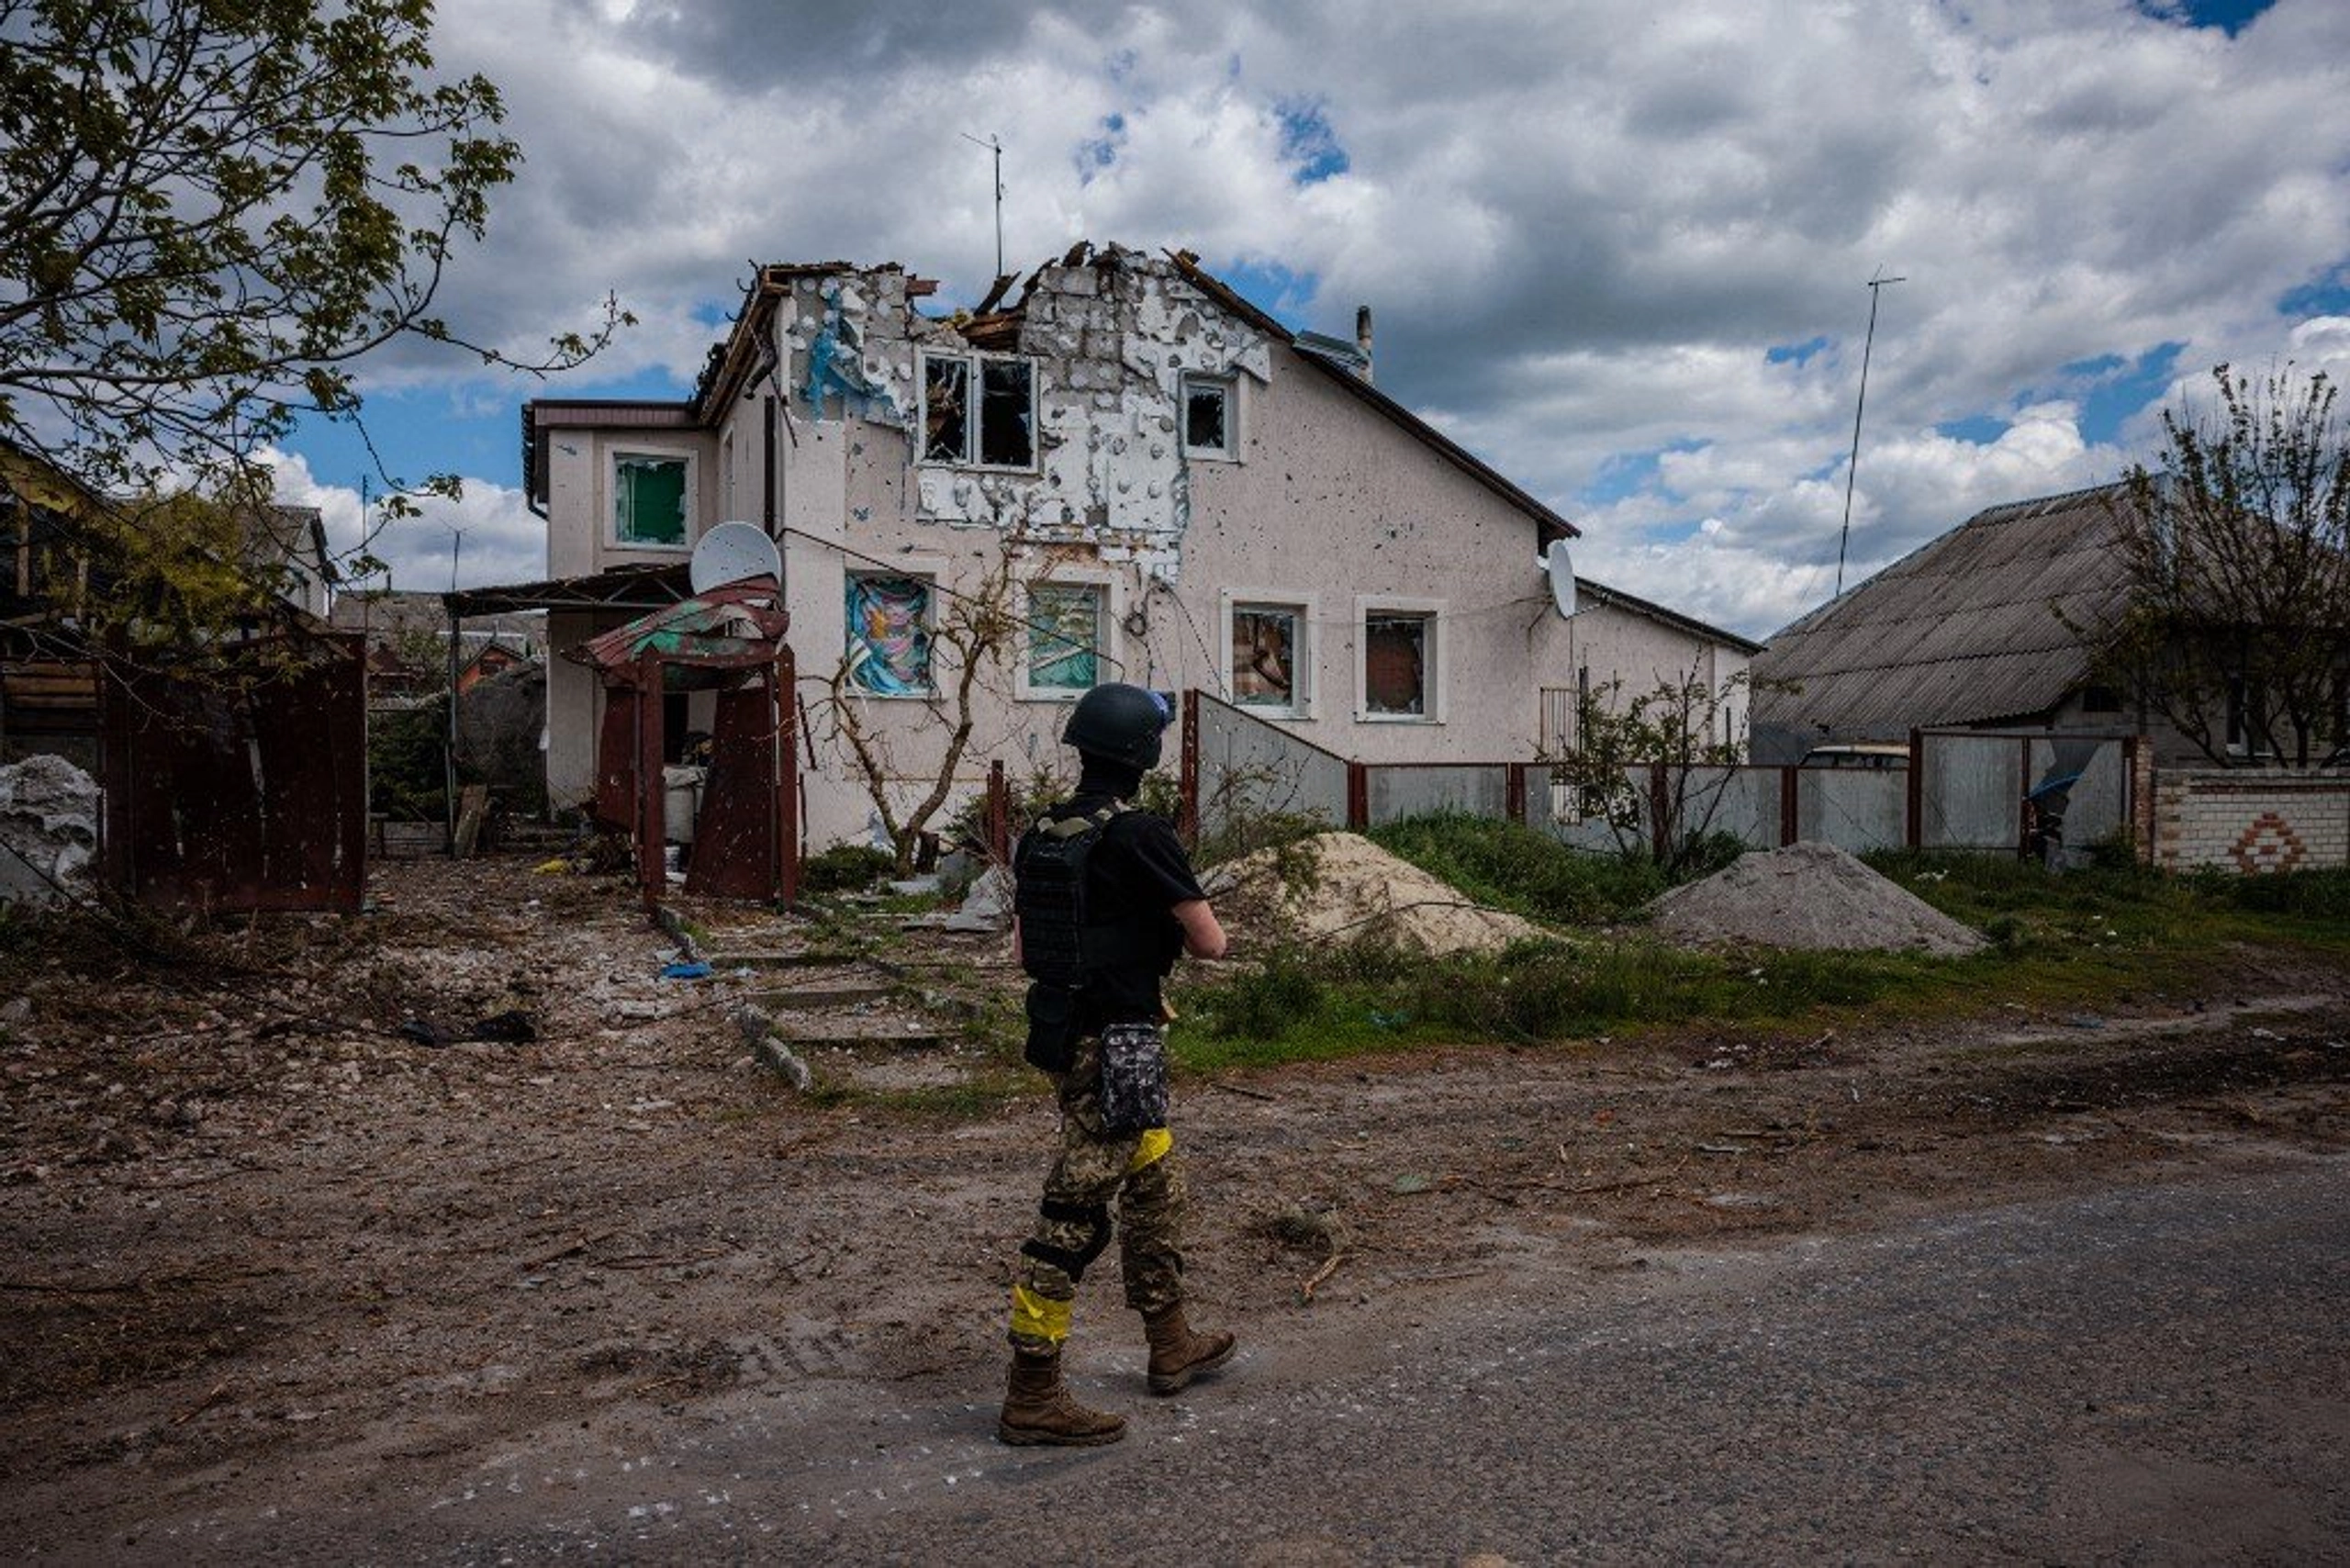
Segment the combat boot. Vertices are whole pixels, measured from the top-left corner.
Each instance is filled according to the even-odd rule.
[[[1063,1383],[1059,1350],[1037,1353],[1015,1350],[996,1436],[1005,1444],[1018,1446],[1098,1446],[1114,1442],[1124,1437],[1127,1423],[1122,1416],[1089,1409],[1075,1399]]]
[[[1170,1395],[1184,1389],[1196,1374],[1211,1372],[1227,1362],[1237,1350],[1237,1339],[1231,1332],[1195,1333],[1189,1327],[1181,1304],[1144,1316],[1149,1352],[1147,1383],[1151,1394]]]

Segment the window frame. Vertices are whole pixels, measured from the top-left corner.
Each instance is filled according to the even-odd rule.
[[[693,449],[659,444],[632,443],[609,447],[606,458],[607,492],[604,508],[606,548],[616,551],[689,556],[701,530],[698,529],[699,473],[699,455]],[[676,543],[622,538],[619,510],[621,464],[628,459],[681,463],[684,470],[683,497],[683,538]]]
[[[1030,355],[978,351],[921,348],[916,354],[917,416],[913,429],[917,465],[997,473],[1035,474],[1041,471],[1041,430],[1038,361]],[[990,363],[1020,364],[1027,370],[1029,461],[1019,465],[982,462],[985,366]],[[965,367],[967,410],[961,456],[954,458],[929,455],[930,365],[934,361],[957,363]]]
[[[1100,610],[1094,651],[1096,661],[1096,688],[1111,678],[1107,667],[1118,662],[1114,644],[1123,607],[1120,580],[1110,571],[1067,567],[1056,569],[1020,587],[1017,611],[1021,621],[1016,697],[1021,700],[1064,704],[1076,702],[1091,689],[1037,686],[1033,682],[1034,662],[1032,599],[1036,588],[1088,588],[1097,596]]]
[[[1321,660],[1315,630],[1315,597],[1291,589],[1244,587],[1223,590],[1219,595],[1218,677],[1225,700],[1251,715],[1270,722],[1308,722],[1318,716],[1317,686]],[[1234,657],[1234,632],[1238,613],[1253,610],[1286,611],[1294,617],[1299,633],[1294,657],[1302,668],[1292,669],[1291,701],[1286,708],[1243,700],[1238,694]]]
[[[1185,371],[1178,377],[1177,413],[1181,447],[1185,457],[1236,464],[1241,460],[1241,432],[1239,380],[1234,375]],[[1223,393],[1225,444],[1221,447],[1197,446],[1190,441],[1189,404],[1193,387],[1212,387]]]
[[[1354,715],[1357,722],[1388,724],[1439,724],[1444,723],[1447,654],[1442,622],[1448,601],[1438,599],[1382,595],[1355,597],[1353,620]],[[1422,649],[1422,712],[1416,713],[1373,711],[1369,701],[1368,678],[1369,622],[1372,617],[1413,617],[1425,622]]]
[[[925,685],[921,689],[903,692],[880,692],[865,686],[852,670],[845,684],[850,696],[865,700],[929,702],[939,697],[936,634],[941,581],[945,573],[945,563],[923,557],[889,567],[859,567],[843,570],[839,598],[843,612],[842,657],[849,656],[852,631],[847,619],[847,599],[850,584],[857,580],[902,579],[923,583],[927,592],[921,623],[926,634]]]

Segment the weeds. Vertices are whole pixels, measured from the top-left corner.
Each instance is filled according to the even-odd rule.
[[[1586,925],[1626,920],[1665,889],[1665,879],[1655,864],[1645,857],[1597,854],[1573,849],[1543,833],[1505,821],[1446,812],[1413,817],[1372,829],[1368,835],[1387,850],[1457,887],[1480,902],[1547,923]]]

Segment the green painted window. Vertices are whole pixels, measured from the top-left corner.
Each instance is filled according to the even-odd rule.
[[[1038,584],[1030,590],[1028,612],[1029,685],[1034,690],[1079,692],[1098,684],[1103,589],[1094,585]]]
[[[682,545],[687,543],[687,491],[688,464],[685,458],[621,454],[615,459],[615,538],[621,544]]]

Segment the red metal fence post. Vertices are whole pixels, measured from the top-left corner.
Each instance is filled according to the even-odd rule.
[[[1200,709],[1198,689],[1187,688],[1182,696],[1179,762],[1179,800],[1178,834],[1187,846],[1196,847],[1199,831]]]
[[[643,902],[649,913],[656,907],[666,890],[662,671],[659,655],[648,647],[636,660],[637,689],[636,823],[638,874]]]
[[[1780,817],[1780,846],[1785,847],[1797,842],[1800,830],[1800,802],[1801,769],[1793,764],[1781,767]]]
[[[1505,815],[1509,821],[1522,826],[1527,825],[1528,815],[1528,775],[1530,765],[1519,763],[1505,764]]]
[[[1362,832],[1369,827],[1369,778],[1367,766],[1356,760],[1347,763],[1348,812],[1348,826],[1350,831]]]
[[[790,646],[780,645],[775,663],[769,666],[769,679],[774,683],[777,721],[776,769],[776,842],[778,847],[777,897],[787,908],[796,902],[801,865],[796,696],[796,661]]]
[[[1907,790],[1905,833],[1906,847],[1914,851],[1922,847],[1922,809],[1924,758],[1924,741],[1922,732],[1914,726],[1909,733],[1909,760]]]

